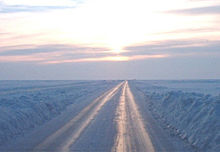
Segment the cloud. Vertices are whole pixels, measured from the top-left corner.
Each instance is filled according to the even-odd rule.
[[[166,11],[166,13],[174,14],[185,15],[205,15],[220,14],[220,5],[215,5],[215,6],[199,7],[192,8],[186,9],[180,9],[176,10]]]
[[[21,5],[17,5],[15,6],[5,6],[1,8],[0,13],[10,13],[25,12],[39,12],[53,10],[58,9],[62,9],[73,8],[75,7],[59,6],[29,6]]]
[[[70,60],[85,61],[83,62],[90,61],[88,58],[104,58],[108,56],[114,54],[108,48],[98,47],[85,46],[81,45],[53,44],[49,44],[47,45],[41,45],[37,46],[33,45],[22,45],[8,46],[0,47],[1,50],[0,55],[0,62],[38,62],[45,61],[43,62],[52,61]]]
[[[202,2],[206,1],[211,2],[220,2],[220,0],[210,0],[212,1],[208,0],[190,0],[188,1],[197,2]]]
[[[0,52],[0,56],[15,55],[32,55],[42,53],[40,54],[55,53],[59,53],[68,55],[73,54],[104,54],[111,53],[111,52],[108,48],[98,47],[83,46],[79,45],[57,44],[49,44],[47,45],[22,45],[8,46],[0,47],[1,51]]]
[[[5,35],[9,34],[5,32],[0,32],[0,36]],[[0,31],[1,31],[1,30],[0,29]]]
[[[77,7],[78,5],[82,3],[83,2],[79,0],[74,1],[70,0],[61,0],[63,1],[57,0],[53,1],[49,0],[18,0],[4,0],[0,1],[0,13],[10,13],[27,12],[39,12],[52,10],[65,9],[69,9]]]
[[[201,28],[186,28],[168,31],[163,32],[153,33],[153,35],[164,34],[170,34],[168,35],[172,34],[176,34],[187,33],[204,33],[215,32],[219,32],[220,30],[220,28],[218,27],[205,27]]]
[[[77,3],[82,2],[82,0],[36,0],[38,1],[34,0],[0,0],[0,3],[7,5],[19,5],[34,6],[73,6]]]
[[[220,41],[216,41],[198,40],[169,40],[165,41],[159,41],[151,42],[143,44],[136,45],[130,46],[123,48],[126,50],[128,50],[129,51],[122,54],[124,55],[135,55],[158,54],[165,53],[163,54],[168,54],[171,56],[194,56],[213,55],[220,55]]]
[[[211,43],[207,40],[195,40],[183,39],[181,40],[168,40],[158,41],[154,41],[150,42],[150,41],[147,43],[139,44],[130,46],[123,48],[126,50],[147,50],[164,49],[185,47],[196,46],[194,45],[201,46],[202,46],[208,43],[208,44]]]
[[[23,46],[18,46],[16,50],[16,46],[9,46],[5,48],[7,49],[1,52],[0,53],[0,62],[31,62],[47,64],[53,64],[70,63],[91,62],[119,62],[123,61],[140,60],[157,58],[161,58],[168,57],[168,55],[166,54],[140,55],[123,55],[117,54],[113,52],[107,48],[95,47],[83,46],[77,45],[73,45],[49,44],[51,45],[29,46],[31,45]]]
[[[71,59],[73,60],[58,60],[43,62],[43,64],[55,64],[68,63],[72,63],[89,62],[121,62],[125,61],[140,60],[149,59],[160,58],[164,58],[170,56],[166,54],[158,54],[156,55],[142,55],[126,56],[109,56],[105,57],[91,58]]]
[[[107,48],[99,47],[94,47],[82,45],[53,44],[34,46],[27,45],[21,46],[10,46],[0,49],[4,50],[0,54],[0,62],[33,62],[41,64],[53,64],[70,63],[93,62],[120,62],[138,60],[155,59],[171,57],[182,56],[189,56],[220,55],[220,41],[213,41],[193,39],[184,39],[182,40],[174,40],[156,41],[140,44],[129,46],[124,48],[125,52],[123,52],[116,54]]]
[[[42,57],[27,56],[0,56],[0,62],[31,62],[42,61],[46,59]]]

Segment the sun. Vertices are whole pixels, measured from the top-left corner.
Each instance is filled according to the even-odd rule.
[[[120,49],[116,49],[111,51],[115,54],[120,54],[122,51]]]
[[[120,54],[124,52],[122,45],[110,45],[110,49],[113,54]]]

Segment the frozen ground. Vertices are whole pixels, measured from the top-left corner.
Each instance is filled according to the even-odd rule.
[[[138,81],[135,80],[131,81],[28,81],[0,81],[1,85],[0,90],[0,151],[13,151],[17,152],[42,151],[77,151],[116,152],[143,151],[150,152],[154,151],[158,152],[165,151],[184,152],[205,151],[216,152],[220,150],[220,126],[219,122],[220,109],[219,105],[220,101],[219,91],[220,81],[216,80],[178,81]]]

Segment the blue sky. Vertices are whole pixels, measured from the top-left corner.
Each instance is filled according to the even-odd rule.
[[[169,0],[157,0],[153,1],[139,0],[52,0],[0,0],[0,80],[35,79],[145,79],[220,79],[220,30],[219,26],[220,22],[220,0],[214,0]]]

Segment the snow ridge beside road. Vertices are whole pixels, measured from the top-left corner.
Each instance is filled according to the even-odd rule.
[[[92,98],[106,91],[114,86],[120,82],[118,81],[55,81],[47,81],[49,82],[33,81],[28,82],[24,81],[14,82],[8,81],[10,82],[4,82],[5,85],[8,84],[8,89],[6,90],[0,91],[1,96],[0,97],[0,147],[4,147],[5,144],[34,130],[38,128],[61,114],[65,109],[71,105],[75,106],[73,114],[76,113],[85,106],[89,104],[89,101],[82,99],[89,95]],[[19,87],[15,84],[18,83]]]
[[[146,95],[146,103],[149,109],[157,120],[161,122],[167,128],[173,132],[171,133],[190,143],[193,147],[199,151],[210,152],[216,152],[220,150],[220,95],[210,95],[202,93],[194,92],[185,92],[180,90],[172,91],[169,90],[169,83],[166,84],[168,88],[167,91],[161,85],[161,88],[159,84],[155,85],[149,81],[132,81],[132,83],[135,87]],[[214,83],[212,80],[212,84]],[[218,84],[218,82],[215,83]]]

